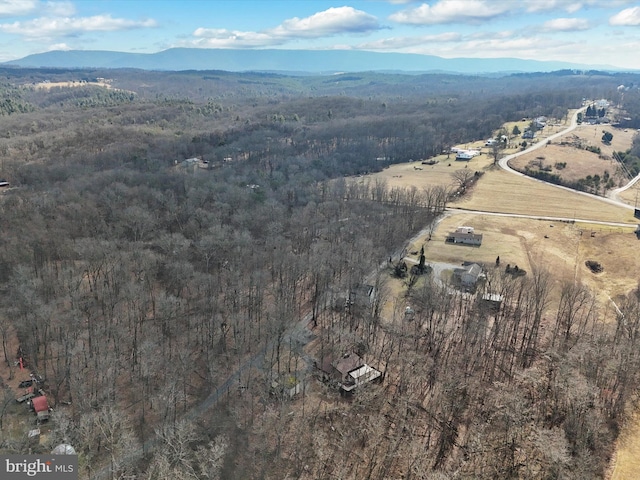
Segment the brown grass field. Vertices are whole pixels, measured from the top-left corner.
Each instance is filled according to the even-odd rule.
[[[640,205],[640,182],[636,182],[636,184],[623,192],[619,195],[619,199],[624,202],[632,206]]]
[[[464,261],[482,262],[491,269],[495,264],[496,257],[500,256],[500,263],[503,267],[510,263],[531,272],[532,267],[542,268],[552,272],[555,281],[578,280],[597,292],[602,304],[609,307],[611,298],[626,294],[638,285],[638,279],[635,273],[640,266],[640,260],[630,247],[637,241],[632,229],[601,226],[586,227],[580,224],[481,215],[470,213],[451,215],[442,220],[431,240],[420,238],[408,246],[408,251],[417,251],[424,245],[427,262],[442,262],[458,264]],[[477,233],[483,233],[483,244],[479,247],[456,245],[445,243],[446,233],[462,225],[474,226]],[[594,275],[585,265],[586,260],[596,260],[604,266],[604,272]]]
[[[607,479],[611,480],[637,480],[640,476],[640,415],[636,413],[629,421],[622,431],[618,439],[618,444]]]
[[[96,86],[103,87],[109,89],[113,88],[109,83],[102,81],[98,82],[76,81],[68,81],[66,82],[44,82],[33,84],[34,88],[39,90],[43,89],[46,90],[50,90],[54,88],[68,88],[73,87]]]
[[[524,154],[509,162],[511,167],[521,171],[528,165],[537,169],[539,165],[552,167],[551,173],[557,174],[567,181],[576,181],[589,175],[599,174],[601,177],[606,169],[616,182],[616,186],[624,184],[627,178],[613,157],[613,152],[626,150],[631,144],[635,131],[618,129],[605,125],[581,125],[574,131],[558,139],[543,149]],[[601,138],[604,131],[609,131],[614,135],[610,146],[602,143]],[[586,147],[600,147],[601,155],[585,150]],[[554,166],[558,162],[563,162],[567,164],[565,168],[559,169]],[[578,145],[583,148],[573,148]]]
[[[518,176],[498,169],[488,172],[481,178],[468,195],[450,206],[454,207],[493,212],[523,214],[537,216],[564,217],[574,219],[635,223],[632,211],[592,198],[529,178]]]
[[[468,195],[450,206],[492,212],[523,214],[537,216],[561,217],[602,221],[635,223],[632,211],[528,178],[514,175],[492,166],[493,162],[488,148],[482,148],[482,154],[468,162],[455,161],[455,155],[441,155],[435,158],[439,163],[431,166],[415,162],[393,165],[383,171],[357,180],[382,179],[391,187],[409,187],[414,186],[421,189],[439,185],[453,185],[451,174],[457,170],[465,168],[486,172]],[[529,154],[535,157],[544,153],[547,162],[566,161],[566,154],[579,158],[586,154],[595,155],[597,162],[608,162],[598,159],[597,155],[581,150],[553,145]],[[461,147],[479,149],[483,142],[475,142]],[[588,136],[594,127],[588,126],[579,134]],[[614,148],[622,150],[626,147],[615,144],[617,134],[614,134]],[[553,153],[557,150],[564,155],[559,158],[554,158]],[[627,136],[627,149],[631,142],[632,133]],[[505,154],[513,153],[516,149],[508,149]],[[635,196],[635,190],[624,194]]]

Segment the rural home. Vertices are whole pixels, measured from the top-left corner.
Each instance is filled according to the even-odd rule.
[[[533,123],[537,129],[543,129],[547,124],[547,118],[543,116],[540,116],[535,119]]]
[[[476,156],[480,155],[480,152],[476,150],[459,150],[456,154],[456,158],[454,158],[458,161],[466,161],[470,160]]]
[[[454,270],[454,275],[455,279],[459,282],[461,286],[468,288],[472,288],[476,286],[477,283],[483,272],[482,268],[479,264],[475,263],[471,263],[461,268]]]
[[[462,226],[457,228],[455,232],[450,232],[446,238],[446,242],[460,244],[479,246],[482,244],[483,235],[474,233],[474,229],[475,228],[471,227]]]
[[[320,369],[330,379],[338,382],[342,393],[347,393],[352,391],[359,386],[377,379],[381,377],[381,372],[366,364],[362,358],[354,352],[344,354],[344,355],[338,359],[333,361],[329,358],[323,359]]]

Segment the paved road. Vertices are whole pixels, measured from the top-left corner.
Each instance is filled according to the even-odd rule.
[[[617,201],[622,202],[619,197],[619,194],[625,191],[635,185],[640,179],[640,172],[637,176],[632,179],[625,185],[619,188],[611,190],[607,193],[607,197]]]
[[[635,208],[618,200],[616,195],[610,198],[599,196],[585,192],[578,191],[561,185],[554,184],[530,177],[512,168],[508,165],[509,161],[519,156],[536,150],[545,146],[548,142],[560,137],[572,131],[578,127],[577,120],[578,113],[583,112],[586,107],[576,111],[571,119],[569,127],[537,142],[526,149],[506,156],[500,159],[498,163],[500,167],[506,171],[516,175],[530,179],[530,180],[548,184],[554,187],[562,189],[620,207],[632,210]],[[631,181],[635,182],[640,176],[640,175]]]
[[[594,224],[615,227],[637,227],[638,223],[612,222],[583,219],[579,219],[564,217],[543,216],[535,215],[518,214],[483,211],[457,208],[447,208],[446,211],[451,214],[471,213],[475,215],[485,215],[507,217],[531,219],[537,220],[554,221],[568,223],[581,223]]]

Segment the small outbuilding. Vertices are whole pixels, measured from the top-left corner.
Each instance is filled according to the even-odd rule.
[[[31,405],[33,409],[37,416],[37,420],[40,422],[48,420],[49,416],[49,408],[48,401],[45,395],[34,397],[31,401]]]

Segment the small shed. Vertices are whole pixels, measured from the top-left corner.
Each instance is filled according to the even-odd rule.
[[[482,308],[494,314],[499,312],[503,301],[502,295],[495,293],[490,293],[488,292],[483,294],[481,298],[481,302]]]
[[[48,420],[49,416],[49,406],[47,401],[46,396],[42,395],[43,396],[34,397],[31,401],[33,409],[37,416],[38,421],[43,421]]]

